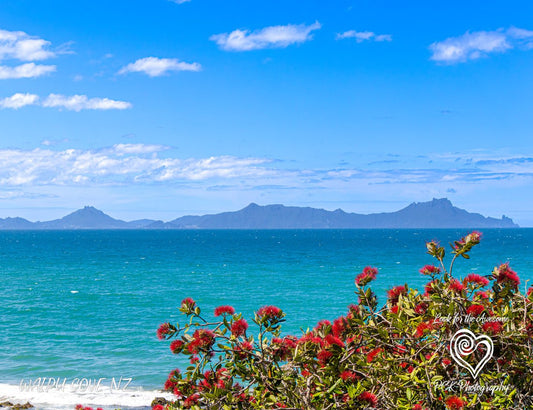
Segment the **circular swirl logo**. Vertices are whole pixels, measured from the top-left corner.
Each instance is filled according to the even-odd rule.
[[[471,374],[473,378],[476,378],[482,369],[492,357],[494,349],[493,342],[487,335],[483,335],[477,336],[468,329],[459,329],[453,336],[450,342],[450,350],[452,357],[458,365],[467,369]],[[480,345],[485,346],[486,348],[486,353],[477,364],[475,368],[463,358],[474,353]]]

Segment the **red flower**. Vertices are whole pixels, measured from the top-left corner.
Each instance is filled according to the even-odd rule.
[[[485,291],[478,291],[480,292],[476,292],[475,297],[482,299],[487,299],[489,298],[489,294]]]
[[[342,372],[341,371],[340,378],[344,381],[356,381],[359,377],[358,375],[353,372],[346,370]]]
[[[456,279],[452,279],[450,283],[449,288],[456,293],[460,293],[464,290],[464,286],[457,280]]]
[[[189,408],[198,403],[200,396],[198,393],[194,393],[194,394],[190,396],[184,401],[183,405],[184,407]]]
[[[332,331],[333,335],[340,338],[346,329],[347,321],[343,316],[340,317],[334,320],[332,327]]]
[[[245,319],[240,319],[236,321],[231,325],[231,332],[236,338],[245,334],[247,329],[248,329],[248,325]]]
[[[417,304],[414,308],[415,313],[422,315],[426,312],[428,307],[428,303],[424,302]]]
[[[214,312],[214,316],[218,317],[219,316],[225,314],[233,315],[235,312],[234,308],[231,306],[220,306],[216,308]]]
[[[395,306],[392,306],[391,311],[391,313],[396,314],[399,312],[399,307],[397,305],[393,305]]]
[[[275,306],[265,306],[260,308],[257,312],[257,316],[261,319],[281,319],[284,315],[281,309]]]
[[[329,334],[324,338],[323,342],[324,347],[327,348],[331,346],[337,346],[342,348],[344,345],[343,341],[339,338],[331,334]]]
[[[484,305],[474,304],[467,309],[467,314],[474,316],[479,316],[484,310]]]
[[[477,231],[473,231],[463,239],[465,243],[471,243],[474,245],[479,244],[481,239],[482,233]]]
[[[189,343],[188,348],[189,352],[195,354],[199,353],[199,351],[208,351],[212,347],[215,342],[215,337],[214,333],[210,330],[206,329],[199,329],[194,332],[193,336],[193,340]]]
[[[365,391],[358,396],[358,399],[361,401],[367,402],[370,407],[376,407],[377,403],[377,399],[375,395],[372,393],[368,391]]]
[[[361,273],[356,276],[355,283],[359,286],[364,286],[370,282],[375,279],[378,272],[377,268],[366,266]]]
[[[426,330],[432,330],[437,328],[441,323],[441,322],[437,320],[432,319],[427,322],[423,322],[418,325],[415,333],[416,337],[422,337],[424,334]]]
[[[468,275],[467,275],[463,282],[465,285],[471,283],[482,287],[487,285],[490,281],[486,278],[477,274],[472,273]]]
[[[152,410],[164,410],[164,407],[162,405],[158,404],[154,406],[153,405]]]
[[[377,355],[378,354],[383,350],[380,348],[375,348],[370,352],[368,353],[366,358],[368,363],[372,362]]]
[[[426,265],[419,270],[419,271],[421,274],[428,275],[435,275],[440,273],[441,271],[441,269],[435,266],[431,265]]]
[[[427,283],[425,286],[425,295],[427,296],[432,294],[435,293],[435,284],[436,286],[439,282],[440,281],[436,279],[432,281]]]
[[[499,321],[488,321],[490,322],[485,322],[482,327],[483,330],[492,334],[496,334],[501,332],[502,328],[503,327],[501,322]]]
[[[157,335],[158,339],[162,340],[168,335],[174,333],[172,328],[173,326],[169,323],[162,323],[157,330]]]
[[[329,326],[331,326],[331,322],[328,320],[322,320],[317,323],[317,324],[314,328],[315,331],[318,332],[322,331],[325,328]]]
[[[234,353],[241,359],[248,357],[248,355],[252,353],[253,349],[253,345],[249,342],[248,341],[244,341],[244,342],[236,346],[234,350]]]
[[[393,352],[396,354],[401,355],[405,353],[407,349],[405,345],[401,344],[399,344],[395,346]]]
[[[282,360],[288,359],[297,345],[297,339],[293,336],[287,336],[282,339],[280,338],[272,338],[273,355]]]
[[[508,263],[505,263],[494,269],[493,274],[496,279],[497,279],[497,283],[508,283],[512,288],[517,289],[520,282],[518,275],[510,268]]]
[[[458,410],[463,409],[463,408],[465,404],[461,399],[455,396],[449,396],[445,401],[446,405],[449,409]]]
[[[318,361],[322,368],[323,367],[327,364],[328,360],[332,357],[333,354],[330,352],[326,350],[322,350],[318,352],[317,357]]]
[[[173,351],[171,352],[176,354],[180,353],[183,347],[184,343],[182,340],[174,340],[170,345],[170,350]]]
[[[188,297],[184,299],[183,299],[181,303],[181,304],[182,307],[186,307],[190,309],[194,308],[194,307],[196,303],[192,298]]]
[[[405,286],[397,286],[387,291],[387,295],[392,305],[396,305],[398,303],[400,295],[403,295],[407,294],[407,290]]]
[[[449,359],[445,358],[442,361],[442,365],[445,367],[451,364],[451,361]]]

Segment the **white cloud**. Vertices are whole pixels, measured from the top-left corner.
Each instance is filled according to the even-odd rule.
[[[0,30],[0,60],[9,59],[14,59],[22,61],[34,61],[43,60],[54,57],[57,54],[47,48],[52,44],[50,42],[36,37],[30,36],[24,32],[20,31],[14,31]]]
[[[115,144],[111,149],[112,152],[118,155],[137,154],[145,154],[156,153],[168,149],[168,147],[160,145],[135,144],[125,144]]]
[[[195,181],[222,178],[254,178],[271,174],[269,170],[260,166],[269,160],[257,158],[241,158],[230,156],[222,156],[197,159],[163,158],[158,157],[158,153],[168,148],[163,146],[138,144],[118,144],[109,148],[97,150],[80,150],[70,149],[59,151],[38,148],[31,150],[9,149],[0,150],[0,186],[43,185],[74,185],[82,183],[108,184]]]
[[[221,49],[229,51],[246,51],[269,48],[283,48],[293,44],[302,43],[312,39],[312,32],[321,28],[321,25],[318,21],[310,25],[297,25],[272,26],[251,32],[248,30],[235,30],[230,33],[215,34],[210,37],[210,40],[215,41]]]
[[[85,95],[66,96],[58,94],[50,94],[42,103],[42,107],[57,107],[78,112],[82,110],[108,110],[113,109],[124,110],[132,107],[132,104],[128,102],[114,100],[107,98],[89,98]]]
[[[522,47],[529,49],[533,44],[533,31],[512,27],[506,30],[467,32],[461,36],[457,37],[451,37],[443,41],[432,43],[429,48],[432,52],[431,60],[449,64],[464,62],[486,56],[491,53],[503,53],[511,49],[518,47]]]
[[[56,65],[37,65],[34,63],[27,63],[18,66],[12,67],[0,65],[0,79],[9,79],[32,78],[39,77],[56,71]]]
[[[364,31],[358,32],[354,30],[350,30],[345,32],[336,34],[336,39],[339,40],[349,38],[355,38],[358,43],[365,41],[371,40],[377,42],[382,42],[386,41],[388,42],[392,41],[392,36],[388,34],[383,34],[377,35],[373,32],[369,31]]]
[[[51,107],[62,108],[78,112],[82,110],[109,110],[113,109],[124,110],[132,107],[132,103],[114,100],[107,98],[89,98],[84,95],[65,96],[58,94],[51,94],[41,102],[39,96],[32,94],[17,93],[12,96],[0,100],[0,108],[8,108],[17,109],[29,105],[39,105],[43,107]]]
[[[146,57],[129,64],[120,70],[118,74],[125,74],[131,72],[142,72],[151,77],[155,77],[163,75],[170,71],[194,71],[196,72],[201,70],[201,65],[197,63],[188,63],[177,60],[179,59],[174,59],[150,57]]]
[[[39,101],[39,96],[34,94],[24,93],[17,93],[12,96],[0,100],[0,108],[5,108],[18,109],[28,105],[34,105]]]

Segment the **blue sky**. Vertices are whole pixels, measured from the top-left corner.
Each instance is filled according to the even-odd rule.
[[[1,2],[0,18],[0,217],[19,215],[34,220],[53,219],[89,203],[123,220],[147,217],[167,220],[182,215],[240,209],[252,201],[262,204],[279,203],[367,213],[396,210],[412,202],[447,196],[457,206],[498,218],[504,213],[523,226],[533,226],[533,145],[533,3],[526,1],[491,2],[471,1],[426,2],[344,1],[225,1],[195,0],[63,1],[20,0]]]

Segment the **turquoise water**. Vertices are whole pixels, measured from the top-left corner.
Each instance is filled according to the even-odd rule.
[[[287,313],[286,332],[299,333],[301,328],[313,327],[319,319],[332,319],[346,311],[347,305],[355,301],[353,279],[367,265],[379,267],[379,273],[375,288],[382,302],[386,288],[404,283],[421,288],[427,280],[417,270],[433,259],[425,253],[425,241],[433,239],[446,243],[466,234],[466,230],[304,230],[300,231],[80,231],[0,232],[0,384],[18,384],[23,379],[34,379],[38,377],[93,378],[133,377],[133,385],[149,389],[161,388],[168,371],[182,363],[170,353],[167,343],[158,341],[155,332],[161,322],[181,319],[177,308],[184,297],[192,296],[209,316],[217,305],[229,304],[248,315],[264,304],[276,304]],[[472,259],[457,261],[455,274],[460,277],[472,272],[488,274],[496,264],[508,261],[524,280],[533,278],[533,229],[485,230],[482,243],[472,251]]]

